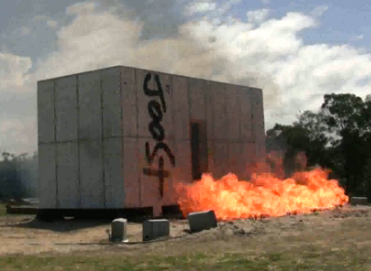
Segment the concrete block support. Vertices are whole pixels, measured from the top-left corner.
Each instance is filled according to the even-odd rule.
[[[217,227],[217,222],[215,214],[213,210],[209,210],[209,211],[198,212],[190,213],[187,218],[191,232],[196,232],[204,230],[206,230]]]
[[[122,218],[120,218],[113,220],[111,223],[111,241],[114,242],[127,242],[127,220]]]
[[[143,222],[143,228],[142,232],[143,236],[143,241],[148,241],[156,239],[161,237],[165,237],[170,235],[170,224],[168,220],[164,219],[154,219],[152,220],[148,220]]]

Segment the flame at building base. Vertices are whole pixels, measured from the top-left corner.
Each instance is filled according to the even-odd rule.
[[[191,184],[178,183],[175,188],[178,196],[178,203],[182,211],[185,216],[192,212],[210,210],[214,210],[218,220],[242,219],[246,218],[266,216],[281,216],[290,213],[308,213],[314,210],[329,209],[346,204],[350,200],[345,194],[344,189],[340,187],[337,181],[332,179],[328,179],[330,171],[322,169],[318,167],[310,171],[305,171],[294,173],[291,178],[283,179],[279,178],[271,173],[252,174],[250,181],[239,180],[235,174],[230,173],[218,180],[214,180],[211,174],[203,174],[201,180]]]

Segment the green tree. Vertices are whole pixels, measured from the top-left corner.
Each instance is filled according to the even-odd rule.
[[[344,169],[343,172],[345,180],[345,186],[347,194],[353,194],[362,193],[362,189],[366,186],[363,180],[365,168],[369,155],[366,148],[367,144],[366,139],[369,133],[369,127],[367,117],[369,111],[367,107],[367,102],[365,102],[359,97],[353,94],[325,94],[324,101],[321,107],[321,113],[324,117],[323,119],[327,127],[327,132],[330,136],[332,146],[342,157],[343,162],[342,165]]]

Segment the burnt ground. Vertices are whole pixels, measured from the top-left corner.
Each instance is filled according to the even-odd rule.
[[[263,251],[288,249],[299,250],[308,245],[314,244],[326,247],[331,246],[331,250],[342,249],[342,246],[350,244],[356,248],[371,248],[371,207],[356,207],[346,206],[332,210],[315,212],[310,214],[292,215],[258,220],[250,219],[220,222],[217,228],[193,234],[188,233],[188,225],[186,220],[170,220],[171,230],[171,238],[150,243],[141,243],[142,223],[128,223],[128,232],[129,244],[112,245],[108,241],[106,230],[110,228],[110,222],[69,220],[50,222],[42,222],[35,220],[33,216],[7,215],[0,217],[0,235],[1,241],[0,256],[13,254],[32,255],[43,253],[74,253],[90,251],[90,253],[113,253],[118,252],[128,254],[141,254],[145,253],[158,254],[166,252],[167,256],[187,251],[208,250],[243,251],[250,249]]]

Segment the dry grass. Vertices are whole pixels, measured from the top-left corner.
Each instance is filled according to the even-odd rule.
[[[371,207],[349,208],[305,215],[266,219],[259,221],[249,220],[221,223],[217,229],[190,235],[183,232],[188,226],[183,222],[172,222],[171,236],[184,236],[166,241],[144,244],[120,245],[115,246],[104,244],[107,238],[105,231],[110,225],[93,222],[74,222],[70,221],[50,223],[35,222],[29,217],[19,216],[15,217],[7,216],[0,218],[0,236],[1,240],[0,253],[0,271],[19,270],[147,270],[296,270],[371,270]],[[129,224],[129,241],[139,241],[141,236],[141,224]],[[77,242],[101,242],[101,245],[78,245]],[[70,244],[55,244],[61,242]]]

